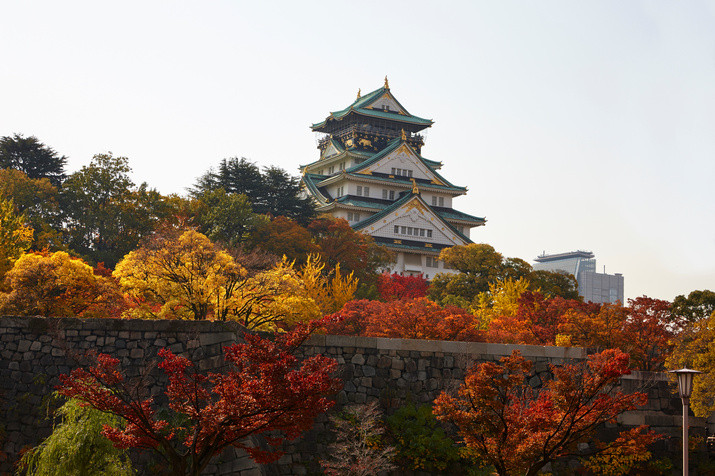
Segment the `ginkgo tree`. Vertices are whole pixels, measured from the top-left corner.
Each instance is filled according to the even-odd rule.
[[[92,367],[73,370],[71,374],[61,376],[58,391],[63,396],[79,400],[99,411],[121,417],[125,426],[105,426],[102,433],[119,448],[134,448],[153,453],[163,461],[166,473],[175,476],[199,476],[213,458],[229,447],[243,449],[256,461],[264,464],[281,457],[280,445],[284,441],[293,439],[312,427],[315,417],[329,409],[335,402],[329,397],[341,388],[340,380],[332,375],[337,367],[335,360],[319,355],[300,361],[292,353],[319,323],[301,326],[272,340],[255,335],[245,334],[245,343],[232,345],[223,350],[228,369],[221,373],[201,373],[191,361],[166,349],[160,351],[161,362],[157,365],[169,377],[164,393],[168,401],[168,411],[160,412],[153,397],[137,391],[136,383],[126,379],[116,358],[101,353]],[[264,435],[266,447],[255,447],[247,438]]]
[[[128,254],[116,267],[114,275],[133,302],[127,314],[134,317],[159,318],[234,320],[248,328],[270,331],[321,317],[339,309],[354,296],[358,281],[351,274],[342,274],[339,264],[328,273],[323,272],[325,266],[318,256],[309,256],[305,264],[299,267],[285,258],[268,269],[251,272],[239,264],[242,259],[238,251],[231,253],[218,247],[204,235],[193,230],[179,231],[168,230],[153,237],[140,248]]]
[[[532,363],[526,360],[516,351],[510,356],[502,358],[500,363],[487,362],[476,365],[468,374],[455,396],[444,392],[435,400],[435,413],[440,419],[455,423],[468,452],[474,459],[493,465],[500,476],[519,475],[534,476],[546,465],[562,457],[607,454],[613,455],[622,462],[632,455],[645,454],[649,445],[660,437],[642,427],[623,431],[615,441],[606,442],[595,440],[596,430],[605,423],[614,422],[619,414],[645,404],[648,398],[642,392],[626,393],[616,389],[621,376],[629,373],[628,355],[615,348],[591,356],[585,363],[550,366],[554,377],[537,390],[530,385]]]

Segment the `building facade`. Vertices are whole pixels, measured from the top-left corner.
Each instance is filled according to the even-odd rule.
[[[603,303],[624,302],[624,276],[619,273],[614,274],[598,273],[596,269],[596,263],[595,256],[591,251],[578,251],[548,255],[544,253],[535,259],[534,270],[559,271],[574,275],[578,282],[578,292],[586,302]]]
[[[432,126],[433,121],[412,115],[393,96],[386,77],[384,87],[362,96],[359,90],[357,99],[345,109],[330,113],[325,120],[311,126],[311,130],[324,134],[319,141],[320,158],[316,161],[301,167],[303,188],[315,200],[318,212],[347,220],[353,228],[366,233],[395,253],[395,261],[389,271],[409,275],[422,275],[429,279],[439,272],[453,272],[438,260],[439,251],[447,247],[471,243],[469,229],[484,225],[487,220],[453,209],[453,199],[466,193],[467,187],[454,185],[438,173],[442,163],[422,157],[423,137],[418,133]]]

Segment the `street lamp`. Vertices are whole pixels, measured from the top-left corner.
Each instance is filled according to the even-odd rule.
[[[703,373],[699,371],[685,368],[669,371],[677,375],[679,392],[683,407],[683,419],[682,423],[683,429],[683,442],[682,446],[683,450],[683,476],[689,476],[688,463],[688,443],[689,427],[688,416],[689,402],[692,390],[693,378],[696,374]]]

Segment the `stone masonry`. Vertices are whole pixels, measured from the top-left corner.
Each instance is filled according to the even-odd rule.
[[[97,319],[62,319],[15,317],[0,317],[0,449],[5,456],[0,456],[0,474],[12,474],[12,466],[22,448],[35,445],[51,432],[52,422],[47,416],[53,404],[47,397],[59,382],[58,376],[71,370],[85,351],[89,349],[119,357],[129,377],[137,377],[163,346],[190,358],[203,370],[217,370],[223,366],[222,347],[241,340],[244,329],[236,323]],[[586,359],[585,349],[476,343],[318,335],[310,338],[302,347],[303,356],[323,354],[338,360],[345,388],[336,396],[338,406],[379,400],[387,414],[408,402],[429,404],[442,390],[453,391],[462,381],[467,370],[476,362],[495,361],[517,349],[526,358],[535,362],[531,384],[537,386],[550,377],[549,365]],[[214,475],[296,475],[317,473],[318,461],[329,439],[326,435],[326,416],[321,416],[311,431],[289,445],[284,457],[276,463],[259,468],[245,454],[225,453],[204,473]],[[641,390],[648,393],[649,401],[647,407],[622,415],[620,423],[630,426],[646,424],[671,437],[662,450],[677,453],[681,422],[679,397],[665,374],[636,372],[622,380],[623,391]],[[158,395],[162,377],[159,372],[146,375],[147,388],[153,395]],[[691,419],[691,425],[704,429],[707,423],[702,419]]]

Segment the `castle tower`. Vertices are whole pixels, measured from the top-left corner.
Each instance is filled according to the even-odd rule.
[[[470,243],[470,228],[485,225],[486,219],[455,210],[452,206],[453,199],[467,192],[467,188],[453,185],[437,172],[442,164],[422,156],[423,137],[418,133],[432,125],[433,121],[411,115],[393,95],[386,77],[384,86],[366,95],[358,94],[356,100],[347,108],[331,113],[325,120],[310,127],[314,131],[325,134],[319,141],[320,159],[301,167],[303,186],[316,202],[318,212],[345,219],[356,229],[373,236],[374,240],[395,252],[396,260],[390,271],[409,275],[423,274],[428,280],[440,272],[451,272],[437,258],[441,249]]]

